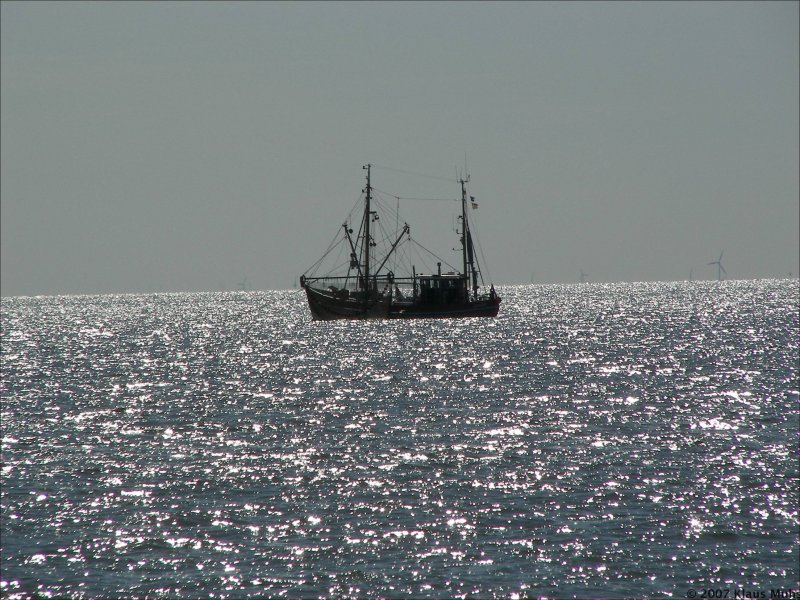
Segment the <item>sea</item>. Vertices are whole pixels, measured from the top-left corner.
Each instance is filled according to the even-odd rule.
[[[800,286],[797,279],[748,281],[497,286],[503,301],[496,319],[313,322],[301,290],[253,292],[35,297],[2,297],[2,520],[0,594],[9,598],[800,598],[800,525],[798,499]]]

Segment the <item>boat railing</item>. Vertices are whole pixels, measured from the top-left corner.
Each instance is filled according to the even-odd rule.
[[[332,291],[333,292],[344,290],[354,292],[358,290],[358,282],[356,278],[350,277],[305,277],[304,284],[315,289]]]
[[[355,277],[331,276],[327,277],[304,277],[303,285],[319,290],[325,290],[335,294],[343,292],[350,294],[360,291],[359,280]],[[410,299],[414,297],[414,277],[398,277],[382,275],[373,278],[373,288],[381,293],[391,291],[396,298]]]

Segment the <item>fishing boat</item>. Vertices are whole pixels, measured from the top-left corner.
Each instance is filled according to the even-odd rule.
[[[501,301],[492,284],[487,291],[483,280],[469,219],[467,187],[469,175],[457,179],[461,187],[460,210],[455,232],[460,240],[461,270],[456,269],[416,242],[407,223],[399,227],[399,214],[390,215],[381,222],[381,211],[387,209],[386,203],[376,202],[371,179],[371,163],[363,167],[366,172],[366,186],[363,191],[363,211],[355,209],[341,227],[328,249],[319,260],[300,277],[300,285],[305,291],[313,320],[496,317]],[[407,260],[412,253],[403,250],[408,247],[426,252],[423,268],[427,265],[428,272],[417,272],[417,265]],[[320,275],[321,267],[333,255],[344,259]],[[393,221],[398,225],[393,230],[384,228],[382,223]],[[473,198],[469,196],[469,204],[474,209],[478,207]],[[451,270],[442,272],[443,263]],[[352,224],[357,218],[357,231]],[[437,266],[432,268],[431,257]]]

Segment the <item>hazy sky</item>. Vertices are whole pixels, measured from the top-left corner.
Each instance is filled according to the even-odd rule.
[[[732,278],[786,277],[800,274],[799,56],[797,2],[440,3],[134,2],[85,3],[1,2],[0,160],[2,295],[235,289],[246,276],[250,289],[287,289],[322,253],[362,191],[365,163],[454,178],[466,159],[472,178],[470,192],[480,200],[478,231],[493,283],[576,282],[582,269],[592,281],[716,279],[716,267],[706,265],[724,251],[723,263]],[[458,185],[375,169],[374,186],[401,195],[458,196]]]

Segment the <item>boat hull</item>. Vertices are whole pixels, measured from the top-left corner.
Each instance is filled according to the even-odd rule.
[[[394,303],[389,295],[379,295],[369,299],[359,299],[342,295],[332,291],[315,289],[309,286],[304,286],[313,320],[346,320],[391,319],[444,318],[495,317],[499,311],[500,298],[445,304],[422,304],[410,302]]]
[[[352,320],[363,319],[377,319],[386,318],[389,310],[390,301],[388,297],[380,296],[366,300],[340,296],[335,293],[317,289],[306,286],[305,289],[311,314],[314,320],[331,320],[348,319]]]
[[[388,318],[397,319],[430,318],[456,318],[479,317],[496,317],[499,310],[500,298],[493,300],[482,300],[443,305],[411,305],[395,304],[390,307]]]

